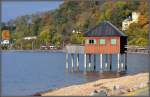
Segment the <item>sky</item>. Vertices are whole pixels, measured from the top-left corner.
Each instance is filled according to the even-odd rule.
[[[34,13],[47,11],[50,10],[58,8],[59,6],[62,2],[63,1],[2,1],[2,12],[1,14],[2,22],[6,22],[11,19],[15,19],[18,16],[26,15],[30,14],[29,15]]]

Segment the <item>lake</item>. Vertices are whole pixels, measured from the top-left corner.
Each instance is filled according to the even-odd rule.
[[[100,76],[99,73],[95,72],[89,73],[85,75],[82,71],[83,71],[83,55],[80,55],[80,68],[81,72],[69,72],[67,73],[65,69],[65,53],[61,52],[39,51],[27,52],[29,51],[4,51],[6,52],[1,52],[1,56],[2,76],[2,96],[12,96],[27,95],[31,95],[38,92],[42,91],[46,91],[50,89],[62,87],[74,84],[78,84],[82,83],[96,80],[102,78],[109,78],[113,77],[113,76],[109,74],[109,73],[103,76]],[[127,74],[133,74],[143,72],[147,72],[149,67],[149,63],[148,54],[135,54],[131,53],[133,54],[128,54],[127,61],[128,67]],[[99,65],[99,60],[97,56],[97,65]],[[116,66],[112,66],[114,71],[116,68]],[[98,66],[97,66],[96,70],[99,70]]]

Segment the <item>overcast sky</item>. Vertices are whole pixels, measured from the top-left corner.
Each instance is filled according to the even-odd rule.
[[[11,19],[13,19],[17,17],[18,16],[27,15],[25,14],[30,14],[38,12],[42,12],[58,8],[59,6],[62,2],[63,1],[39,1],[41,2],[37,1],[2,1],[2,21],[5,22]]]

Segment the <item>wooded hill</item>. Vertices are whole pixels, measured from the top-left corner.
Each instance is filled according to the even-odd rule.
[[[131,24],[129,29],[128,30],[124,32],[128,35],[128,40],[129,40],[128,44],[130,45],[147,46],[148,42],[148,28],[149,24],[148,17],[149,17],[148,12],[148,1],[146,0],[114,0],[106,0],[108,1],[99,0],[95,1],[95,0],[66,0],[61,2],[63,3],[60,5],[58,9],[52,10],[45,12],[17,17],[17,18],[8,22],[9,29],[11,29],[11,40],[14,44],[14,48],[17,48],[18,44],[19,46],[21,42],[24,42],[24,48],[29,47],[27,48],[31,48],[31,42],[26,42],[22,40],[23,37],[30,36],[37,36],[38,38],[35,43],[37,49],[38,48],[40,44],[47,45],[52,44],[57,46],[61,46],[64,43],[82,43],[83,41],[82,34],[88,30],[92,28],[101,22],[105,20],[109,21],[120,29],[121,29],[122,23],[123,20],[130,16],[133,11],[138,12],[140,12],[139,22]],[[77,31],[82,32],[81,34],[73,34],[72,32],[73,30]],[[2,23],[0,28],[4,28],[5,24],[6,23]]]

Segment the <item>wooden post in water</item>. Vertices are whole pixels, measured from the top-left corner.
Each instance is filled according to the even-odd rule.
[[[110,68],[109,68],[111,72],[112,68],[112,54],[110,54],[109,60],[110,64]]]
[[[66,49],[66,70],[68,70],[68,51]]]
[[[89,54],[89,63],[88,61],[89,68],[89,72],[91,69],[91,54]]]
[[[96,54],[94,54],[94,71],[96,71]]]
[[[84,71],[86,71],[86,63],[87,65],[86,61],[87,63],[86,58],[86,52],[84,55]]]
[[[122,53],[121,55],[121,71],[124,71],[124,63],[123,60],[124,62],[124,57]]]
[[[102,54],[100,54],[100,72],[104,71],[103,70],[103,65],[102,58]]]
[[[107,72],[108,66],[108,54],[104,54],[106,55],[105,58],[105,69]]]
[[[125,54],[125,71],[127,71],[127,51]]]
[[[118,62],[117,71],[118,72],[120,72],[120,55],[119,52],[117,58],[118,58],[117,62],[118,60],[117,64]]]
[[[71,69],[73,72],[74,68],[74,54],[72,52],[71,57]]]
[[[77,58],[76,62],[77,68],[77,72],[79,69],[79,53],[77,53]]]

